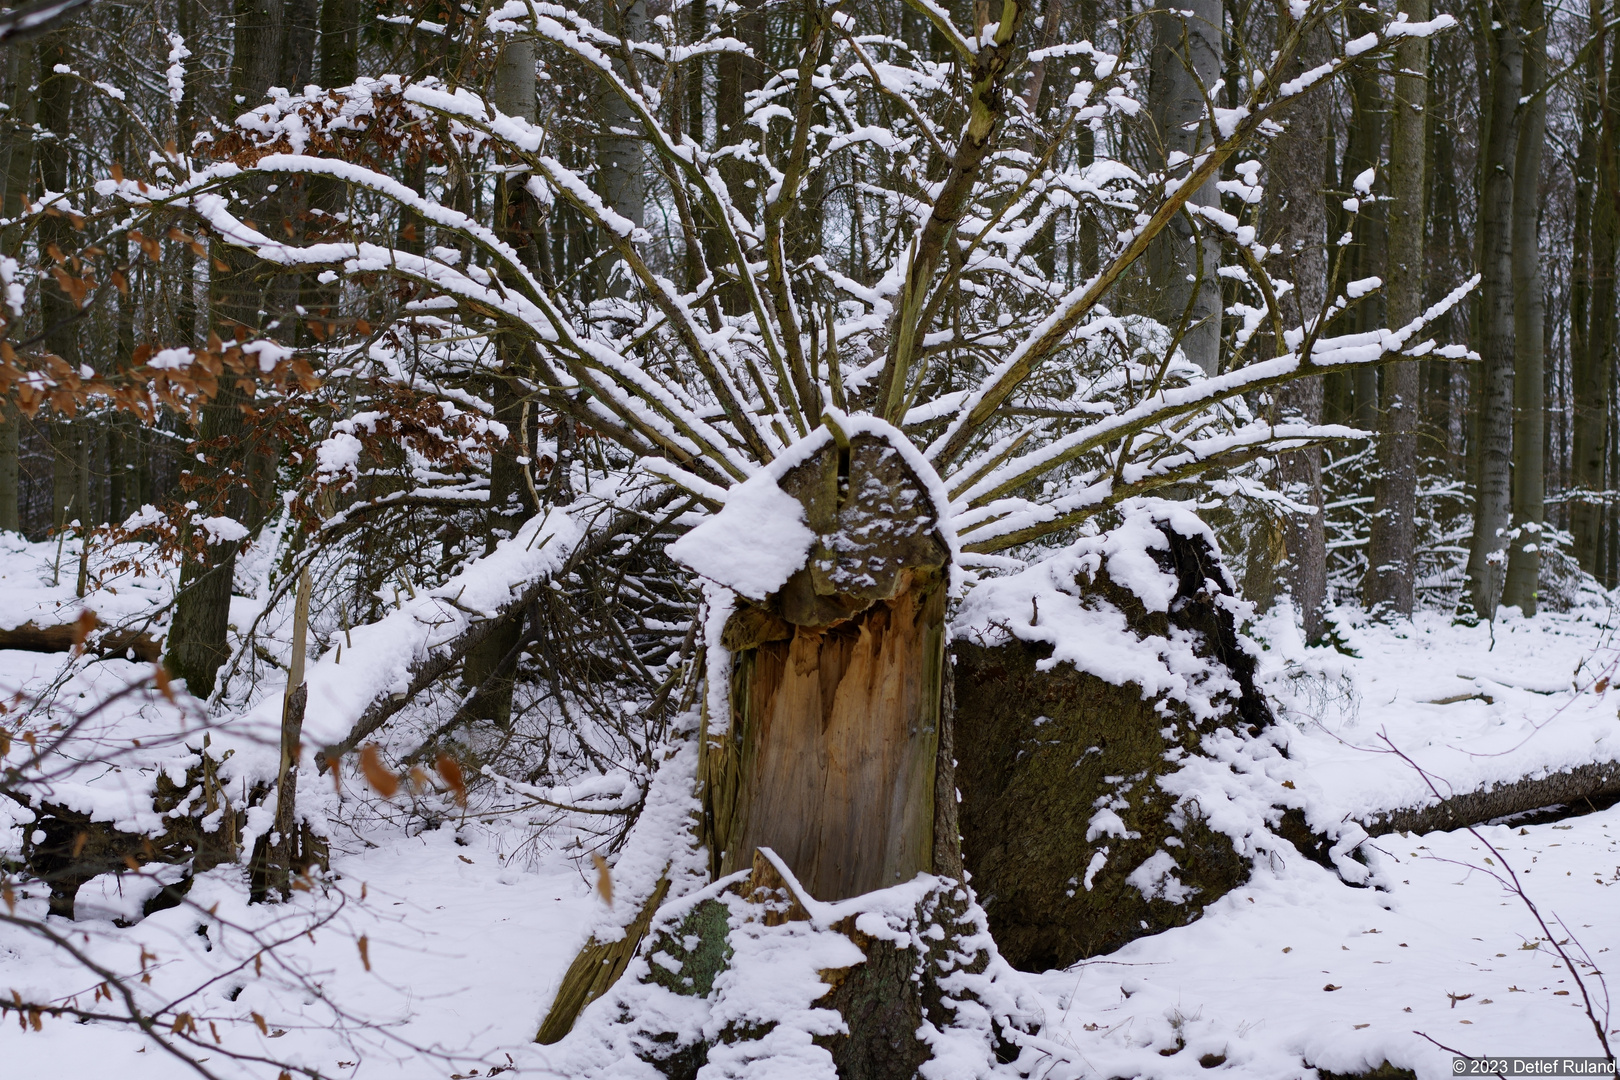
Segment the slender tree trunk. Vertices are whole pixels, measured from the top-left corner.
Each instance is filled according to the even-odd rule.
[[[1540,184],[1546,117],[1545,75],[1547,49],[1544,0],[1523,0],[1525,36],[1520,124],[1515,165],[1512,237],[1512,281],[1515,341],[1512,510],[1515,536],[1510,549],[1503,603],[1519,607],[1526,616],[1535,614],[1540,570],[1540,549],[1544,518],[1545,472],[1544,341],[1545,299],[1539,246]]]
[[[1221,75],[1222,0],[1163,0],[1154,9],[1149,106],[1162,154],[1157,164],[1173,177],[1190,172],[1192,156],[1212,141],[1206,99]],[[1173,330],[1185,325],[1181,344],[1189,359],[1211,376],[1218,370],[1221,335],[1221,294],[1216,272],[1219,254],[1219,242],[1209,235],[1209,223],[1193,224],[1191,212],[1178,215],[1150,244],[1147,259],[1156,319]],[[1189,206],[1220,206],[1215,177],[1211,177],[1189,202]]]
[[[1414,607],[1416,523],[1417,437],[1420,403],[1418,361],[1393,363],[1385,368],[1380,420],[1379,461],[1363,598],[1370,611],[1410,616]],[[1391,201],[1388,225],[1388,321],[1394,328],[1406,325],[1422,313],[1424,294],[1428,38],[1405,38],[1397,50],[1389,169]],[[1399,8],[1413,23],[1428,21],[1429,0],[1403,0]]]
[[[1604,22],[1607,10],[1594,3],[1592,21],[1598,41],[1592,51],[1590,81],[1601,111],[1596,152],[1596,191],[1592,199],[1588,280],[1590,310],[1580,367],[1572,372],[1574,402],[1571,525],[1575,555],[1583,571],[1601,574],[1600,541],[1603,506],[1599,493],[1604,490],[1606,446],[1609,424],[1608,368],[1614,360],[1616,295],[1615,262],[1617,242],[1620,238],[1620,162],[1615,161],[1620,148],[1620,50],[1608,45]],[[1607,45],[1609,66],[1605,71],[1604,50]]]
[[[1276,271],[1286,270],[1295,287],[1283,300],[1285,321],[1294,325],[1313,326],[1322,311],[1327,286],[1326,209],[1322,193],[1328,150],[1328,101],[1322,94],[1311,94],[1296,102],[1284,118],[1286,130],[1271,142],[1267,155],[1268,183],[1262,218],[1266,244],[1280,246],[1280,253],[1270,256]],[[1287,496],[1313,511],[1285,515],[1284,540],[1288,558],[1288,584],[1300,613],[1305,639],[1313,642],[1322,634],[1326,587],[1325,544],[1320,450],[1315,448],[1278,455],[1278,481]],[[1319,423],[1322,414],[1323,388],[1321,376],[1291,381],[1279,389],[1276,400],[1279,416],[1292,422]],[[1326,61],[1329,52],[1326,31],[1318,28],[1304,43],[1294,66],[1302,73]]]
[[[602,197],[614,212],[640,226],[645,222],[646,189],[641,138],[636,133],[638,125],[626,102],[615,92],[604,87],[600,114],[604,133],[599,145]],[[605,29],[628,41],[641,40],[646,34],[646,0],[606,0],[604,10],[608,17]],[[602,294],[623,298],[631,295],[633,284],[627,268],[621,267],[616,259],[604,258],[602,265]],[[623,63],[614,61],[622,79],[626,74]]]
[[[1344,197],[1359,197],[1360,206],[1354,221],[1352,243],[1340,278],[1343,282],[1376,276],[1386,279],[1387,239],[1384,204],[1379,199],[1388,191],[1381,166],[1384,159],[1385,114],[1389,106],[1384,94],[1379,71],[1369,66],[1359,66],[1352,71],[1350,91],[1352,109],[1340,184]],[[1378,369],[1369,365],[1349,376],[1350,408],[1345,411],[1353,425],[1366,430],[1374,430],[1379,426]],[[1376,293],[1358,302],[1351,321],[1356,331],[1372,331],[1386,324],[1383,294]],[[1347,11],[1347,36],[1358,37],[1375,30],[1378,20],[1377,13],[1354,5]],[[1373,199],[1355,192],[1354,182],[1367,170],[1375,170]]]
[[[732,145],[750,136],[744,122],[744,100],[746,95],[762,88],[764,80],[765,17],[760,0],[747,0],[723,22],[731,35],[748,45],[753,55],[745,55],[729,50],[716,56],[715,129],[717,146]],[[720,162],[720,170],[735,208],[749,221],[757,218],[757,193],[745,186],[753,177],[753,167],[728,156]],[[739,286],[722,283],[721,304],[728,314],[740,314],[747,309],[747,301]],[[719,275],[731,262],[719,245],[717,234],[711,230],[708,235],[714,247],[707,253],[709,267]]]
[[[1598,97],[1603,59],[1601,48],[1594,44],[1595,59],[1588,59],[1581,85],[1577,154],[1574,166],[1574,198],[1569,310],[1569,378],[1568,452],[1562,484],[1561,523],[1573,533],[1582,495],[1578,475],[1583,436],[1583,415],[1589,408],[1590,324],[1592,223],[1599,120],[1602,108]],[[1578,563],[1583,553],[1578,541],[1573,547]],[[1590,562],[1579,563],[1590,572]]]
[[[19,511],[19,440],[22,417],[10,400],[6,399],[0,406],[0,532],[20,532],[21,527]]]
[[[111,523],[123,522],[133,508],[129,504],[131,473],[134,461],[134,437],[139,428],[135,416],[120,410],[112,413],[106,421],[108,474],[107,520]],[[130,370],[135,346],[136,283],[133,279],[137,272],[132,264],[130,241],[127,232],[121,231],[112,241],[118,264],[125,268],[126,286],[116,297],[117,313],[114,370],[121,373]],[[114,144],[114,162],[125,162],[129,153],[129,135],[127,123],[121,120]]]
[[[320,12],[319,59],[320,80],[324,86],[334,88],[353,84],[358,74],[358,30],[360,18],[358,0],[323,0]]]
[[[1082,210],[1077,230],[1079,249],[1079,274],[1082,279],[1089,280],[1097,275],[1100,269],[1101,250],[1100,235],[1097,217],[1092,210]],[[1084,126],[1074,136],[1074,148],[1077,167],[1084,169],[1096,161],[1096,132],[1089,126]],[[1095,37],[1097,26],[1097,0],[1078,0],[1081,36],[1089,42]]]
[[[358,0],[324,0],[320,7],[318,64],[321,84],[332,89],[351,85],[358,76]],[[331,224],[340,218],[347,205],[347,185],[333,178],[310,177],[308,189],[309,222],[305,227],[305,238],[316,243],[331,234]],[[307,274],[302,281],[303,304],[307,310],[321,319],[340,316],[341,282],[334,281],[323,285],[315,274]]]
[[[30,48],[14,46],[5,51],[7,109],[3,138],[0,142],[0,183],[5,184],[0,200],[0,215],[12,221],[20,217],[23,198],[28,194],[34,157],[32,127],[36,117],[38,95],[31,88],[34,69],[34,53]],[[0,531],[20,531],[19,480],[19,439],[22,419],[8,398],[0,407]],[[17,246],[17,227],[0,231],[0,252],[11,254]]]
[[[213,692],[218,669],[228,658],[227,632],[238,544],[214,543],[196,536],[187,523],[181,535],[188,546],[183,560],[174,618],[168,639],[166,662],[174,676],[185,680],[190,693],[205,698]],[[214,400],[204,407],[198,437],[214,454],[195,468],[214,502],[198,509],[198,517],[223,516],[242,521],[251,517],[250,492],[244,481],[249,448],[244,443],[243,394],[233,378],[225,377]],[[283,0],[236,0],[231,95],[242,112],[260,100],[286,66],[282,51],[286,39]],[[265,298],[261,263],[250,254],[226,244],[217,244],[212,255],[225,266],[210,276],[210,321],[221,340],[250,340],[261,325],[260,310]],[[259,200],[250,215],[260,220],[279,218],[280,203],[260,185]]]
[[[39,94],[38,116],[40,126],[50,134],[39,144],[38,152],[40,192],[65,192],[69,181],[69,152],[66,140],[71,131],[73,95],[76,79],[72,74],[56,73],[57,66],[69,66],[68,31],[56,31],[38,46]],[[48,428],[53,470],[53,526],[59,531],[75,520],[89,524],[89,508],[81,504],[79,466],[83,423],[62,418],[51,421]],[[75,369],[80,365],[78,306],[47,271],[40,287],[40,307],[45,347]],[[56,258],[71,255],[77,246],[77,234],[66,216],[44,216],[37,233],[45,267],[53,265]]]
[[[502,367],[491,388],[496,420],[507,426],[509,436],[494,453],[491,464],[490,499],[485,522],[488,549],[492,549],[500,538],[512,535],[533,507],[528,497],[524,463],[518,459],[528,454],[523,391],[519,380],[526,370],[526,351],[504,334],[495,343]],[[524,619],[511,619],[469,654],[463,669],[463,685],[468,691],[483,687],[465,706],[470,715],[504,726],[510,724],[516,653],[523,637]],[[532,41],[514,39],[502,48],[495,73],[495,105],[501,113],[533,122],[537,116],[535,51]],[[497,193],[496,217],[499,236],[533,269],[535,264],[537,214],[533,198],[526,192],[524,175],[502,177]]]
[[[1518,101],[1523,85],[1522,13],[1516,0],[1501,0],[1495,5],[1489,105],[1489,129],[1483,145],[1482,181],[1478,222],[1482,277],[1478,320],[1480,350],[1483,360],[1479,408],[1474,525],[1467,568],[1465,604],[1482,617],[1492,616],[1504,581],[1506,537],[1511,511],[1512,416],[1515,349],[1512,270],[1513,188],[1519,117]]]

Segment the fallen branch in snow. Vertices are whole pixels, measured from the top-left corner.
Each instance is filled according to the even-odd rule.
[[[0,630],[0,649],[14,649],[35,652],[69,652],[76,644],[76,623],[68,622],[42,626],[30,621],[16,627]],[[110,629],[83,642],[87,650],[102,655],[115,655],[132,650],[136,659],[154,663],[162,653],[160,643],[144,631]]]
[[[1559,941],[1548,921],[1527,893],[1510,863],[1492,843],[1474,826],[1469,825],[1466,830],[1500,863],[1500,870],[1469,864],[1470,868],[1489,874],[1507,890],[1515,894],[1536,921],[1549,944],[1556,953],[1581,993],[1584,1010],[1593,1027],[1604,1056],[1612,1068],[1616,1065],[1616,1058],[1608,1037],[1611,1002],[1605,978],[1576,936],[1556,914],[1551,917],[1568,934],[1563,943]],[[1408,755],[1396,746],[1386,733],[1380,732],[1379,737],[1393,753],[1415,770],[1438,799],[1442,797],[1433,777]],[[1587,982],[1564,947],[1572,943],[1580,954],[1603,995],[1601,1019]]]
[[[554,573],[538,575],[489,617],[474,620],[453,638],[431,649],[409,665],[410,680],[405,690],[380,693],[365,707],[344,738],[323,748],[316,756],[318,767],[323,773],[335,759],[350,753],[410,703],[416,696],[459,667],[471,651],[513,620],[519,618],[550,583],[600,555],[626,533],[645,525],[648,516],[660,511],[684,494],[676,489],[664,489],[636,507],[611,512],[606,523],[578,544]]]
[[[1398,832],[1422,833],[1463,828],[1557,806],[1569,807],[1567,817],[1601,809],[1620,799],[1620,760],[1590,763],[1539,777],[1526,777],[1459,794],[1443,795],[1435,790],[1436,803],[1395,809],[1358,822],[1372,837]]]

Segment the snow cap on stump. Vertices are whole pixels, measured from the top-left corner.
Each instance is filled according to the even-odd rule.
[[[941,569],[951,564],[956,540],[941,509],[949,504],[939,477],[904,434],[890,424],[870,416],[848,416],[829,409],[822,426],[791,446],[761,471],[728,492],[724,508],[668,547],[672,559],[755,602],[782,593],[782,617],[797,625],[826,625],[898,592],[908,571]]]

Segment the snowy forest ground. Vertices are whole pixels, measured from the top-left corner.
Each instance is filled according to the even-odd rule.
[[[1027,976],[1045,1008],[1035,1075],[1049,1077],[1310,1076],[1310,1068],[1352,1074],[1389,1062],[1427,1078],[1453,1075],[1449,1046],[1472,1055],[1599,1053],[1580,990],[1524,902],[1497,877],[1511,867],[1565,949],[1590,960],[1585,982],[1606,1029],[1620,1028],[1599,975],[1620,937],[1620,807],[1544,823],[1481,827],[1497,858],[1469,831],[1377,838],[1363,847],[1375,888],[1355,888],[1305,858],[1275,859],[1194,922],[1068,969]],[[220,1054],[201,1064],[221,1075],[276,1076],[279,1067],[247,1060],[256,1054],[332,1076],[397,1077],[549,1075],[553,1051],[531,1041],[552,993],[602,905],[590,859],[568,827],[472,810],[431,827],[352,784],[328,800],[333,846],[330,880],[282,905],[248,905],[244,870],[225,865],[200,876],[185,905],[133,922],[144,896],[120,894],[111,874],[80,890],[77,921],[50,920],[61,942],[0,926],[0,994],[33,1000],[90,999],[101,980],[63,948],[115,970],[146,970],[136,992],[180,1000]],[[1251,627],[1265,649],[1261,679],[1276,708],[1289,757],[1272,761],[1270,778],[1297,794],[1313,826],[1421,803],[1430,791],[1419,765],[1444,793],[1620,756],[1619,693],[1601,682],[1620,660],[1614,629],[1620,613],[1608,605],[1462,628],[1431,612],[1406,625],[1381,626],[1346,608],[1335,613],[1339,648],[1305,648],[1284,608]],[[37,1031],[14,1012],[0,1031],[0,1075],[151,1078],[187,1075],[189,1068],[128,1027],[47,1018]],[[0,565],[0,621],[13,625],[56,606],[72,617],[72,574],[51,588],[46,544],[12,550]],[[78,667],[58,694],[90,703],[149,670],[145,664],[108,660]],[[0,650],[0,690],[39,691],[62,672],[62,655]],[[133,702],[104,725],[153,723],[148,707]],[[44,894],[17,896],[17,915],[45,919]],[[0,850],[15,852],[23,825],[1,819]],[[144,604],[140,589],[124,587],[118,605]]]

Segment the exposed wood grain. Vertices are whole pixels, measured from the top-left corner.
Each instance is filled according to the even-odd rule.
[[[943,589],[909,588],[842,624],[824,629],[798,627],[792,639],[763,644],[744,659],[737,703],[743,728],[741,766],[744,788],[736,839],[722,860],[722,874],[743,867],[755,848],[770,847],[782,856],[814,897],[834,901],[890,885],[933,869],[934,763],[936,753],[943,626]]]

